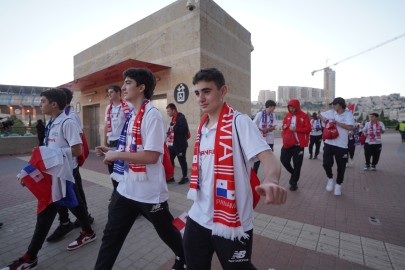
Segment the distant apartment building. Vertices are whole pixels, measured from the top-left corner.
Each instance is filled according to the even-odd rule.
[[[266,90],[260,90],[259,92],[258,99],[258,103],[263,104],[268,100],[271,100],[276,101],[276,91]]]
[[[322,103],[323,102],[325,98],[323,89],[309,87],[293,86],[279,86],[278,89],[278,100],[277,100],[280,105],[283,106],[287,105],[288,101],[292,99],[299,99],[301,103],[306,102],[318,103]]]
[[[325,68],[324,71],[324,88],[325,92],[324,93],[325,101],[329,102],[335,98],[335,71],[330,68]]]

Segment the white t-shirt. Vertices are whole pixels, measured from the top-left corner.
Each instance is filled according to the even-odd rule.
[[[164,124],[161,113],[150,103],[145,107],[145,114],[142,121],[141,130],[142,142],[144,150],[153,151],[161,153],[159,160],[154,164],[146,164],[146,171],[147,181],[137,181],[131,177],[131,175],[126,172],[124,174],[124,179],[120,181],[117,190],[124,197],[140,202],[155,204],[167,201],[169,196],[165,178],[165,173],[162,161],[164,150],[163,146],[165,138]],[[125,151],[129,152],[132,135],[132,129],[135,116],[133,111],[127,129],[127,142]]]
[[[266,126],[269,127],[275,126],[277,125],[277,121],[276,114],[273,112],[267,115],[267,122]],[[259,111],[256,115],[253,121],[259,129],[259,130],[262,129],[262,115],[263,111]],[[268,144],[274,144],[274,135],[273,130],[272,132],[268,132],[265,137],[262,136]],[[271,119],[272,117],[272,121]]]
[[[107,134],[108,140],[109,142],[112,141],[118,140],[121,134],[124,124],[126,120],[124,110],[122,109],[122,105],[120,104],[116,107],[113,103],[112,106],[110,113],[111,125],[112,132],[111,134]],[[105,122],[107,122],[108,112],[108,110],[110,106],[110,104],[106,107],[105,116]],[[133,105],[127,102],[128,105],[130,109],[133,109]]]
[[[82,128],[81,121],[79,117],[75,111],[74,112],[73,107],[70,107],[69,113],[68,116],[69,117],[76,121],[76,123],[80,126],[78,127]]]
[[[190,217],[199,224],[204,227],[211,230],[213,229],[214,185],[214,152],[215,136],[217,127],[216,125],[207,130],[205,124],[201,130],[200,153],[199,161],[200,171],[200,188],[197,192],[197,197],[188,213]],[[250,184],[250,168],[249,175],[244,162],[242,153],[240,150],[234,119],[232,132],[233,148],[234,168],[236,199],[238,212],[244,231],[252,230],[253,226],[253,199]],[[252,166],[257,154],[270,149],[268,145],[264,140],[262,135],[255,125],[247,115],[239,115],[236,119],[240,141],[245,156],[247,160],[248,169]]]
[[[329,120],[334,120],[341,123],[348,125],[354,126],[355,122],[351,110],[345,110],[342,114],[338,114],[335,110],[332,109],[325,112],[323,112],[320,114]],[[338,131],[339,135],[337,138],[333,139],[329,139],[325,140],[326,145],[327,144],[332,145],[342,148],[348,148],[348,138],[349,130],[347,130],[339,126],[336,126]]]
[[[367,122],[364,127],[363,130],[364,134],[366,134],[367,135],[365,143],[372,144],[382,144],[382,142],[381,138],[379,138],[375,137],[375,141],[374,142],[370,142],[370,138],[369,134],[370,130],[370,122]],[[380,129],[381,127],[382,131],[385,131],[385,126],[383,122],[379,121]],[[376,124],[373,124],[372,129],[373,127],[374,134],[376,134]]]
[[[81,130],[80,126],[74,120],[69,117],[63,112],[52,122],[48,136],[49,137],[44,139],[48,141],[47,147],[54,148],[69,148],[73,146],[79,144],[83,144],[80,136]],[[73,156],[72,164],[73,168],[77,168],[77,159]]]
[[[84,133],[83,132],[81,125],[81,121],[79,117],[76,112],[73,111],[72,106],[69,111],[68,117],[75,121],[80,128],[80,133]],[[73,157],[73,165],[76,165],[75,169],[76,168],[78,164],[77,161],[77,157]]]

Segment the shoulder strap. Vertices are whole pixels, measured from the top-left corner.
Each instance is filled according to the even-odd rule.
[[[68,117],[61,123],[61,129],[63,137],[68,145],[70,146],[68,147],[71,147],[68,142],[66,138],[63,133],[63,124],[68,120],[72,120],[72,121],[74,120]]]
[[[244,153],[243,152],[242,146],[241,145],[238,131],[237,126],[237,125],[236,121],[237,117],[241,115],[239,112],[235,117],[234,121],[235,131],[236,129],[237,138],[239,146],[242,156],[243,162],[244,162],[246,171],[248,176],[249,176],[249,172],[247,166]]]

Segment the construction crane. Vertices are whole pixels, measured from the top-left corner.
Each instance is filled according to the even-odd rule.
[[[354,58],[361,55],[378,48],[392,42],[401,38],[405,36],[405,33],[402,34],[384,42],[372,47],[368,49],[353,55],[343,59],[333,64],[320,69],[315,70],[311,72],[311,75],[314,76],[314,74],[320,71],[322,71],[337,65],[341,63]]]

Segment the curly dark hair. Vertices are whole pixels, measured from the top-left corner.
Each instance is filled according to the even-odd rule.
[[[153,95],[154,90],[156,85],[156,79],[154,75],[149,69],[143,68],[130,68],[123,72],[123,76],[124,80],[127,77],[134,79],[138,86],[144,83],[145,87],[144,95],[146,99],[150,99]]]

